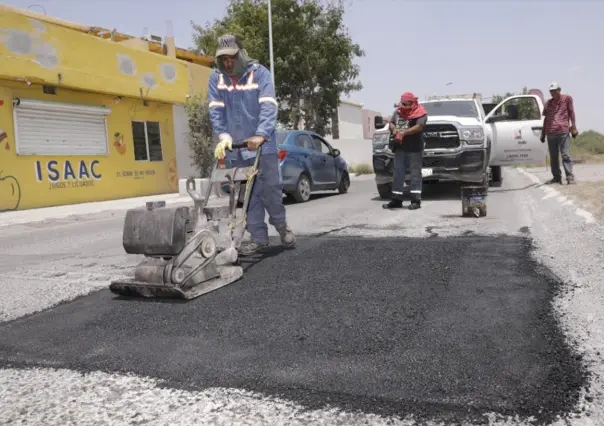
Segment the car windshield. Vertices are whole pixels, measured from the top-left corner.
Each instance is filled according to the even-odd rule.
[[[276,133],[277,145],[282,144],[283,144],[289,133],[290,132],[282,131],[277,131]]]
[[[461,101],[448,101],[438,102],[440,101],[422,103],[422,105],[426,110],[429,116],[446,116],[469,117],[479,117],[474,101]]]

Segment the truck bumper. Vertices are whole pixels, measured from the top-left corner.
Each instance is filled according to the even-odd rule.
[[[431,172],[431,174],[426,174],[422,180],[427,181],[443,180],[454,181],[480,183],[484,181],[484,174],[487,169],[488,161],[487,150],[483,148],[478,149],[467,149],[453,154],[447,153],[436,153],[428,151],[424,153],[423,166],[426,172]],[[384,184],[393,182],[394,154],[380,152],[373,155],[373,167],[375,172],[377,184]]]

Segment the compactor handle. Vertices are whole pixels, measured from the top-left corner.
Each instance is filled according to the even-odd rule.
[[[243,141],[245,142],[241,142],[233,143],[232,145],[232,149],[245,148],[247,148],[247,142]],[[261,147],[263,144],[259,146]]]
[[[196,203],[204,201],[204,197],[203,199],[196,191],[196,185],[195,178],[191,177],[187,179],[186,184],[186,190],[189,195]]]

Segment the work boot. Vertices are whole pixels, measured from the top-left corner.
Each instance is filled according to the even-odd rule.
[[[270,245],[267,243],[260,243],[253,240],[248,241],[243,241],[240,246],[238,252],[239,256],[246,256],[254,254],[262,251]]]
[[[548,185],[557,183],[558,184],[562,184],[562,180],[559,176],[558,178],[555,177],[549,180],[544,183]]]
[[[412,201],[408,207],[409,211],[410,210],[420,209],[421,207],[421,201]]]
[[[576,182],[574,176],[568,176],[567,179],[567,184],[570,185],[575,184]]]
[[[403,202],[400,200],[391,200],[390,202],[382,205],[383,208],[386,209],[393,209],[402,208],[403,206]]]
[[[286,223],[276,227],[276,228],[279,233],[281,240],[282,245],[286,247],[291,247],[295,246],[296,242],[296,238],[294,233],[289,227]]]

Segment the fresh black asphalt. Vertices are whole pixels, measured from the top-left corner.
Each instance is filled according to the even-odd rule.
[[[279,253],[248,265],[243,280],[190,302],[151,301],[118,298],[105,290],[0,327],[0,367],[59,366],[84,371],[130,372],[166,380],[169,386],[195,390],[211,387],[237,387],[285,397],[314,409],[329,404],[340,408],[389,415],[415,414],[419,418],[484,421],[483,413],[492,411],[510,415],[533,416],[543,423],[572,409],[587,378],[582,363],[565,344],[551,310],[551,300],[561,286],[530,260],[531,239],[516,237],[395,238],[391,239],[337,238],[327,237],[300,238],[297,249]]]

